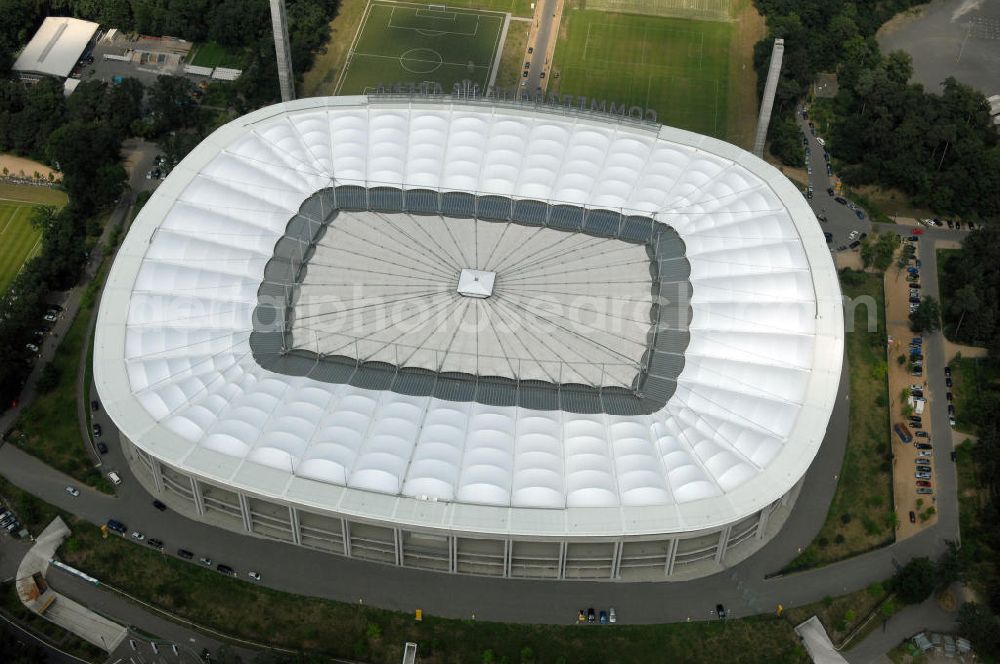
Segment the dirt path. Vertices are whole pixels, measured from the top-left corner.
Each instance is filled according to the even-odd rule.
[[[47,179],[50,173],[53,175],[55,181],[59,181],[63,178],[60,173],[41,163],[22,157],[5,153],[0,154],[0,173],[6,168],[8,175],[15,177],[21,177],[32,178],[35,172],[40,174],[42,178]]]

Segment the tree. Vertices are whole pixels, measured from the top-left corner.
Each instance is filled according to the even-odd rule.
[[[990,611],[987,607],[976,603],[963,603],[959,610],[958,620],[960,633],[974,644],[976,651],[982,655],[997,657],[1000,653],[1000,621]]]
[[[941,315],[940,306],[936,300],[930,296],[925,296],[917,307],[910,315],[910,326],[913,331],[927,333],[933,332],[941,328]]]
[[[978,310],[980,306],[980,300],[975,287],[971,284],[965,284],[956,291],[953,296],[949,306],[953,314],[959,316],[959,321],[955,331],[955,338],[959,337],[961,326],[964,321],[966,314]]]
[[[937,578],[936,566],[928,557],[916,557],[897,572],[893,580],[893,587],[900,600],[907,604],[917,604],[922,602],[930,596],[936,586]]]

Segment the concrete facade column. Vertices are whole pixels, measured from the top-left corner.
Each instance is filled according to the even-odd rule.
[[[403,542],[402,533],[399,528],[394,528],[393,531],[394,548],[395,556],[395,564],[398,566],[402,566],[403,562]]]
[[[205,516],[205,508],[202,494],[199,483],[194,476],[188,476],[191,483],[192,494],[197,512],[199,516]]]
[[[558,579],[565,579],[567,549],[568,547],[566,540],[560,542],[558,565]]]
[[[293,543],[297,545],[301,545],[301,536],[298,515],[298,511],[293,506],[289,505],[288,507],[289,511],[289,518],[292,530],[292,535]]]
[[[670,577],[673,572],[679,539],[674,538],[669,541],[668,550],[666,558],[665,569],[665,576]]]
[[[351,558],[350,529],[350,525],[346,518],[341,520],[342,526],[342,531],[344,551],[344,555]]]
[[[252,532],[252,516],[251,518],[249,503],[247,497],[241,492],[237,494],[244,527],[247,533]]]
[[[717,564],[721,564],[728,547],[728,541],[731,534],[732,525],[724,527],[719,535],[719,542],[717,546],[717,550],[715,556],[715,561]]]
[[[623,541],[620,540],[615,543],[612,559],[610,577],[612,579],[620,578],[620,570],[621,556],[623,549]]]
[[[756,539],[759,540],[763,539],[767,528],[771,511],[771,506],[769,505],[761,510],[758,517],[757,530],[755,534]]]
[[[449,548],[449,570],[452,574],[457,572],[457,536],[448,536]]]
[[[157,495],[163,495],[164,489],[161,464],[156,457],[150,457],[152,464],[152,474]]]
[[[512,542],[509,538],[504,540],[504,561],[503,578],[511,578],[512,556]]]

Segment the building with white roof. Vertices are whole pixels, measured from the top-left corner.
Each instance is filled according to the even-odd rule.
[[[840,381],[844,336],[841,296],[832,258],[813,214],[797,189],[777,170],[736,146],[682,130],[570,109],[496,101],[362,96],[304,99],[259,110],[219,128],[178,165],[139,214],[114,262],[100,308],[94,354],[95,383],[137,477],[157,496],[190,515],[221,526],[346,556],[438,571],[530,578],[680,579],[710,573],[754,552],[778,530],[825,435]]]
[[[66,17],[47,17],[33,37],[17,58],[12,68],[21,78],[37,78],[44,76],[67,78],[87,48],[99,27],[97,23]]]

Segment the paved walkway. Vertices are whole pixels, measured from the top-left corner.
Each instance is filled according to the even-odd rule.
[[[907,607],[890,618],[882,627],[878,627],[860,642],[843,654],[851,664],[869,664],[873,662],[887,661],[884,655],[903,641],[922,631],[937,631],[952,634],[957,628],[956,613],[944,611],[933,596],[921,604]]]

